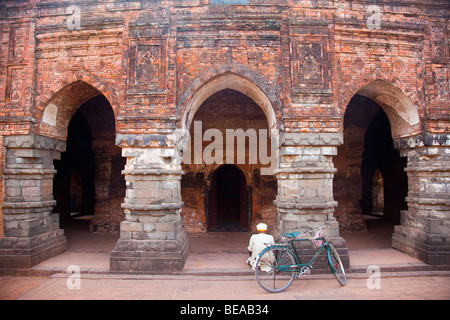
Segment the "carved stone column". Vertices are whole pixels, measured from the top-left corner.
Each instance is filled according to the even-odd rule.
[[[342,133],[281,133],[280,138],[280,158],[279,169],[275,170],[278,183],[278,193],[275,203],[278,209],[277,228],[280,233],[291,232],[299,230],[304,231],[319,227],[327,224],[331,225],[325,233],[338,250],[345,266],[349,267],[349,258],[345,240],[339,236],[339,226],[333,215],[333,211],[337,204],[333,197],[333,179],[335,170],[331,157],[337,154],[337,146],[342,143]],[[313,253],[305,252],[306,256]]]
[[[450,141],[450,134],[432,134],[426,133],[417,136],[396,140],[396,148],[401,150],[401,155],[407,157],[408,161],[406,171],[408,175],[408,195],[406,199],[409,209],[401,212],[401,225],[396,226],[392,238],[392,246],[431,265],[448,267],[450,263]]]
[[[180,191],[181,181],[181,155],[174,135],[158,135],[117,135],[117,144],[122,147],[122,155],[127,158],[127,163],[123,172],[126,182],[126,196],[122,206],[125,212],[125,220],[120,225],[120,238],[111,254],[110,263],[110,270],[120,272],[168,272],[181,270],[184,266],[188,254],[189,244],[187,233],[183,229],[182,218],[180,214],[183,204]]]
[[[53,177],[56,172],[53,166],[53,159],[59,159],[61,153],[65,148],[65,142],[51,138],[32,134],[28,135],[5,136],[6,160],[4,172],[5,190],[5,196],[3,204],[5,237],[0,240],[0,268],[29,268],[47,259],[64,252],[66,248],[66,241],[63,230],[59,228],[59,215],[51,213],[56,202],[53,198]]]

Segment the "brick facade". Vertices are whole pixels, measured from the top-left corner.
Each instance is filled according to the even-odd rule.
[[[360,171],[364,147],[363,135],[376,112],[381,109],[388,118],[393,148],[406,163],[407,186],[406,207],[397,207],[399,221],[392,238],[393,246],[434,265],[449,265],[449,194],[450,189],[449,144],[450,76],[449,27],[449,6],[447,1],[405,1],[321,0],[252,0],[122,1],[118,0],[36,1],[0,1],[0,124],[1,212],[0,267],[28,267],[65,250],[65,239],[58,223],[53,187],[58,173],[54,165],[66,150],[69,126],[77,110],[81,110],[90,124],[97,174],[94,180],[96,205],[92,231],[120,231],[120,239],[111,255],[111,269],[119,272],[182,269],[188,253],[189,242],[187,232],[205,232],[208,228],[208,206],[216,205],[207,198],[215,172],[221,165],[187,164],[182,162],[196,119],[223,131],[228,126],[267,129],[273,150],[277,150],[277,167],[271,176],[260,175],[261,165],[237,165],[244,175],[251,208],[248,227],[260,220],[269,221],[275,234],[330,223],[329,233],[348,264],[347,250],[339,229],[364,230],[359,201],[364,196],[361,187],[365,182]],[[103,114],[87,106],[100,96],[105,98]],[[94,124],[114,118],[108,127]],[[360,103],[352,114],[352,103]],[[125,180],[118,178],[120,169]]]

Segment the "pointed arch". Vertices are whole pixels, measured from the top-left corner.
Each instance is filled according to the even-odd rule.
[[[370,99],[375,102],[381,107],[388,117],[391,125],[391,132],[394,139],[413,135],[419,133],[421,129],[420,124],[420,117],[417,106],[415,106],[409,96],[396,83],[373,77],[364,80],[362,85],[356,90],[347,90],[342,100],[342,106],[345,108],[342,113],[342,120],[345,113],[346,109],[351,99],[356,95],[363,96]],[[353,84],[350,88],[357,88]],[[340,126],[343,127],[343,120]]]
[[[67,140],[68,126],[70,121],[79,107],[92,98],[97,96],[102,95],[107,99],[114,115],[116,127],[117,121],[118,103],[116,98],[108,87],[92,78],[87,76],[75,76],[62,83],[58,88],[53,88],[47,96],[43,95],[37,103],[36,113],[37,133],[63,140]]]
[[[272,99],[253,81],[247,77],[228,71],[212,77],[207,81],[193,90],[188,90],[180,100],[184,105],[179,108],[180,112],[180,120],[177,127],[185,131],[188,131],[195,114],[205,100],[215,93],[225,89],[231,89],[244,94],[251,98],[262,110],[265,114],[268,122],[268,127],[272,136],[277,135],[278,133],[278,123],[275,108],[271,101],[277,97],[271,97]],[[190,91],[193,91],[193,94],[187,97]]]

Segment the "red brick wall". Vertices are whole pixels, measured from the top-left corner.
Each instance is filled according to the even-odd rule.
[[[6,17],[0,21],[0,135],[34,132],[62,139],[66,138],[68,121],[79,106],[97,93],[103,94],[111,104],[116,118],[116,133],[151,133],[172,131],[176,126],[180,112],[187,107],[189,99],[204,82],[227,71],[234,72],[251,80],[272,100],[280,129],[289,132],[342,132],[344,114],[349,101],[361,88],[375,80],[382,79],[398,87],[409,98],[420,117],[420,123],[411,130],[417,132],[449,133],[448,115],[450,108],[449,85],[449,3],[444,0],[429,2],[396,0],[377,4],[378,11],[368,11],[370,3],[362,0],[326,2],[322,1],[298,1],[249,0],[249,5],[211,5],[208,0],[169,1],[102,2],[87,0],[79,3],[79,30],[74,25],[76,12],[68,11],[71,1],[7,1],[0,4]],[[57,104],[59,114],[56,125],[50,126],[41,120],[48,102]]]
[[[80,29],[68,29],[67,21],[73,16],[66,12],[69,4],[61,3],[57,6],[47,1],[40,1],[36,7],[23,2],[7,1],[8,18],[1,24],[3,69],[1,85],[2,121],[11,116],[23,118],[30,116],[36,119],[36,129],[52,134],[41,128],[40,120],[45,107],[52,96],[67,85],[79,79],[86,82],[107,96],[118,118],[118,129],[122,132],[140,132],[173,126],[172,121],[177,112],[177,99],[198,82],[227,70],[245,73],[254,72],[276,91],[283,103],[283,120],[286,131],[337,131],[341,128],[343,112],[351,98],[361,87],[373,80],[380,78],[391,82],[404,91],[424,118],[426,105],[436,116],[425,122],[428,130],[446,130],[445,112],[448,107],[448,39],[445,0],[432,5],[393,3],[379,6],[381,24],[379,29],[368,29],[367,22],[371,15],[365,1],[337,2],[335,6],[327,6],[314,1],[302,3],[280,2],[250,1],[250,6],[214,6],[205,1],[176,2],[168,8],[165,2],[107,3],[85,1],[80,8]]]

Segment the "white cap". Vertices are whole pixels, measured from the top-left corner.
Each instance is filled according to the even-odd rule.
[[[267,225],[264,223],[260,223],[256,226],[257,230],[258,231],[267,231]]]

